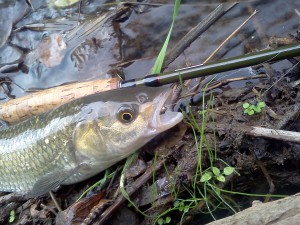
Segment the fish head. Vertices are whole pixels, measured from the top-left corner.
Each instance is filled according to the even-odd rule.
[[[171,93],[171,89],[165,88],[135,87],[133,88],[126,88],[107,92],[103,95],[105,100],[96,101],[92,104],[88,104],[89,115],[93,115],[91,118],[80,124],[76,130],[74,136],[77,157],[81,160],[87,159],[91,162],[97,164],[98,171],[103,170],[122,159],[127,157],[156,136],[174,126],[183,119],[183,115],[179,112],[172,112],[169,107],[166,107],[166,102]]]
[[[161,88],[147,88],[145,87],[141,88],[133,88],[132,91],[138,91],[134,93],[132,101],[128,102],[124,102],[117,104],[113,107],[111,107],[112,111],[111,121],[101,120],[98,123],[103,135],[109,140],[110,146],[114,146],[119,149],[124,149],[139,148],[159,134],[171,128],[181,121],[183,117],[181,113],[172,111],[168,108],[166,108],[165,104],[171,92],[171,89]]]

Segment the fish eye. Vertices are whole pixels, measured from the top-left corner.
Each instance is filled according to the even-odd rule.
[[[119,121],[121,121],[123,123],[129,123],[135,119],[135,116],[136,114],[134,109],[128,106],[126,107],[121,107],[118,112],[118,117]]]

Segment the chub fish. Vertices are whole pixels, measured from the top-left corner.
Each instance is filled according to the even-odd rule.
[[[164,105],[170,93],[171,89],[160,88],[134,87],[114,90],[88,96],[72,101],[45,113],[31,118],[18,124],[0,130],[0,191],[25,193],[32,197],[41,195],[56,189],[61,185],[66,185],[76,183],[95,175],[119,161],[127,157],[157,135],[179,123],[183,117],[182,113],[169,111]]]

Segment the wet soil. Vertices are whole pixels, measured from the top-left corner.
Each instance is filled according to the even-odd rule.
[[[0,220],[1,224],[7,224],[9,214],[13,208],[16,214],[13,224],[99,224],[101,220],[105,224],[151,224],[160,222],[153,216],[161,215],[165,223],[167,216],[171,218],[170,224],[206,224],[214,219],[218,219],[233,213],[212,190],[208,191],[209,206],[202,200],[195,201],[188,208],[186,202],[181,208],[173,205],[181,199],[202,199],[205,187],[203,182],[199,182],[199,150],[201,145],[201,166],[203,171],[211,166],[210,158],[216,153],[217,157],[212,164],[222,170],[227,166],[224,162],[233,167],[239,174],[233,173],[227,177],[225,182],[214,181],[217,187],[231,191],[254,194],[250,196],[222,192],[222,197],[236,211],[249,207],[254,200],[269,201],[277,198],[257,195],[291,195],[300,192],[300,143],[254,136],[249,132],[253,126],[298,132],[300,128],[299,119],[299,59],[295,58],[271,64],[266,63],[255,67],[219,74],[212,86],[222,80],[253,75],[265,75],[261,78],[226,83],[217,88],[211,88],[203,106],[201,96],[199,102],[191,107],[185,121],[145,146],[139,152],[138,160],[127,170],[126,177],[127,192],[132,192],[130,203],[122,197],[119,190],[120,178],[119,164],[112,167],[110,171],[118,171],[111,181],[95,188],[81,201],[74,203],[85,189],[103,177],[103,173],[79,184],[63,187],[54,194],[63,211],[59,212],[50,196],[28,200],[14,195],[2,197],[0,204],[1,215]],[[17,0],[16,4],[0,4],[2,12],[19,12],[18,16],[5,15],[0,13],[3,29],[10,32],[2,33],[0,45],[0,69],[3,92],[0,93],[2,101],[7,101],[9,97],[19,97],[28,93],[24,90],[56,86],[68,82],[89,80],[117,76],[127,79],[141,77],[148,74],[161,47],[170,25],[173,7],[166,1],[161,1],[166,5],[151,7],[146,5],[133,7],[130,13],[124,13],[123,17],[106,21],[93,33],[80,40],[68,45],[67,50],[55,34],[64,34],[78,25],[78,18],[81,24],[102,16],[108,18],[114,6],[102,5],[111,1],[92,1],[82,4],[78,15],[78,4],[64,9],[59,9],[37,1],[32,1],[32,7]],[[200,63],[256,8],[260,13],[238,33],[213,59],[226,58],[260,50],[270,46],[274,47],[287,43],[299,41],[299,25],[300,17],[298,11],[300,4],[296,1],[247,1],[241,3],[220,20],[187,48],[166,70],[171,70]],[[218,4],[193,1],[183,1],[169,46],[178,42],[184,34],[209,14]],[[250,116],[244,113],[243,103],[247,102],[254,105],[263,100],[266,105],[261,112]],[[54,58],[46,58],[46,63],[41,58],[40,52],[45,53],[45,47],[54,49],[57,54]],[[189,93],[189,89],[202,81],[194,79],[184,91]],[[205,141],[201,142],[200,134],[202,126],[205,133]],[[145,216],[132,206],[133,202],[141,211],[150,216]],[[67,18],[67,22],[61,22],[60,18]],[[50,26],[40,28],[39,23]],[[205,121],[202,115],[205,108]],[[201,89],[194,94],[201,93]]]

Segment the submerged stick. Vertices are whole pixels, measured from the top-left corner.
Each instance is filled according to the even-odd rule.
[[[210,55],[203,63],[204,64],[205,64],[212,59],[221,48],[227,43],[228,43],[231,38],[238,33],[245,24],[252,19],[253,16],[257,14],[257,11],[255,10],[241,25],[237,28],[222,42]]]
[[[227,4],[221,4],[212,12],[205,18],[196,26],[194,27],[183,37],[181,39],[167,54],[162,67],[165,68],[170,64],[187,48],[202,34],[208,29],[224,15],[237,5],[239,3],[233,3],[229,5]]]

